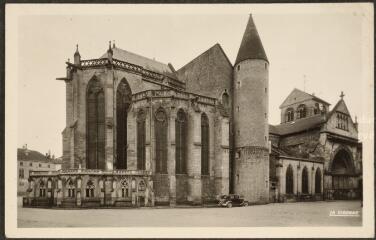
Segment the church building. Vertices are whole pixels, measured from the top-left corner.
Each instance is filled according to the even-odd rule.
[[[357,120],[353,121],[344,100],[344,93],[340,94],[340,99],[330,112],[329,109],[330,104],[314,95],[305,92],[295,88],[281,105],[281,124],[275,126],[271,125],[269,133],[271,142],[270,169],[271,190],[270,195],[270,201],[282,201],[311,199],[315,200],[350,199],[360,198],[362,194],[362,145],[358,138],[358,125]]]
[[[36,206],[79,207],[118,207],[190,204],[194,205],[214,202],[218,196],[231,193],[239,194],[252,204],[268,203],[272,199],[292,198],[300,193],[314,193],[345,184],[353,184],[359,173],[359,162],[356,124],[352,122],[342,99],[331,112],[325,112],[329,103],[295,89],[281,106],[282,122],[279,126],[268,125],[269,63],[253,19],[250,15],[241,43],[235,63],[231,63],[220,45],[216,44],[178,70],[170,63],[166,64],[128,51],[110,43],[106,52],[98,58],[86,60],[82,59],[77,46],[73,62],[66,62],[66,76],[58,79],[65,83],[66,93],[66,126],[62,133],[63,145],[63,165],[60,171],[35,171],[30,173],[28,195],[24,200],[25,205]],[[316,110],[316,103],[324,107]],[[300,104],[306,104],[303,111]],[[303,185],[299,179],[304,178]]]

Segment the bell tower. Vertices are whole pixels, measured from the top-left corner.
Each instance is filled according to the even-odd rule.
[[[268,126],[268,74],[269,62],[266,55],[254,22],[251,14],[242,39],[234,67],[233,90],[233,109],[232,113],[233,125],[233,161],[232,181],[234,193],[244,196],[245,199],[251,202],[268,202],[269,196],[269,164],[268,135],[269,131]]]

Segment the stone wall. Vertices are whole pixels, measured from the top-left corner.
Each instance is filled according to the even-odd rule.
[[[217,44],[212,47],[193,60],[177,71],[178,78],[186,83],[186,89],[187,91],[215,98],[221,98],[222,94],[226,91],[230,93],[233,75],[233,68],[231,64],[219,44]]]

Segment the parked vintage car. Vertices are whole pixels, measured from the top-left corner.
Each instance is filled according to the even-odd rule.
[[[235,194],[232,194],[228,195],[221,195],[219,198],[218,202],[218,206],[222,207],[226,207],[230,208],[234,206],[248,206],[248,201],[244,200],[245,199],[240,196]]]

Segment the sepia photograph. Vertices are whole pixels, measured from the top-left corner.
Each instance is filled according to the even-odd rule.
[[[7,237],[104,237],[310,237],[374,237],[374,16],[372,3],[323,3],[319,4],[173,4],[169,5],[99,4],[6,4],[6,42],[5,215]]]

